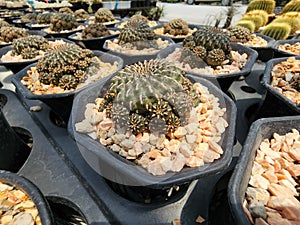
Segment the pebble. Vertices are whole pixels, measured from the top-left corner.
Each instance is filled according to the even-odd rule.
[[[41,111],[42,109],[42,107],[37,105],[38,106],[32,106],[30,107],[30,111],[37,112]]]

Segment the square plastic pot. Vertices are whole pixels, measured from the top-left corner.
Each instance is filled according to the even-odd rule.
[[[106,41],[103,46],[103,49],[114,55],[121,57],[124,61],[124,65],[129,65],[137,62],[146,60],[155,59],[158,55],[160,51],[164,51],[163,50],[159,50],[154,53],[144,54],[127,54],[113,50],[109,49],[107,45],[107,41]],[[166,40],[169,42],[169,46],[171,46],[175,43],[174,42],[173,40],[169,38],[161,37],[162,40]],[[109,39],[107,40],[113,41],[118,38],[113,38],[115,39]]]
[[[231,43],[232,49],[233,51],[237,51],[241,54],[246,53],[248,56],[246,64],[239,72],[235,72],[227,74],[212,75],[208,75],[190,72],[191,71],[185,71],[190,74],[194,77],[201,77],[210,81],[220,88],[222,91],[227,92],[227,91],[233,82],[238,78],[242,76],[246,76],[245,77],[249,75],[254,64],[257,58],[258,54],[256,51],[248,47],[239,44],[233,43]],[[157,56],[157,58],[161,59],[166,58],[172,53],[174,52],[176,48],[182,48],[182,44],[175,44],[163,50],[161,50]]]
[[[300,41],[300,39],[289,39],[287,40],[279,40],[274,43],[272,47],[274,52],[274,58],[288,57],[292,56],[296,56],[298,55],[294,54],[284,51],[278,49],[279,45],[287,44],[291,44],[292,45],[296,43],[299,43]]]
[[[73,135],[78,145],[80,151],[83,157],[86,161],[99,175],[111,180],[115,183],[119,183],[129,186],[145,186],[154,189],[165,189],[175,185],[179,185],[190,182],[197,179],[217,174],[227,169],[232,159],[234,138],[235,134],[236,112],[236,107],[232,100],[210,82],[202,78],[198,77],[192,78],[188,76],[191,81],[200,83],[208,88],[210,93],[219,98],[221,108],[226,108],[225,118],[229,125],[223,134],[220,144],[224,152],[220,159],[216,160],[212,163],[196,168],[184,168],[178,173],[169,173],[159,176],[155,176],[149,173],[143,168],[124,158],[100,144],[99,140],[94,140],[86,134],[78,133],[75,128],[75,124],[83,120],[87,102],[88,103],[93,103],[96,98],[103,95],[104,89],[108,86],[110,82],[101,81],[95,85],[89,87],[78,94],[75,97],[71,114],[72,121],[68,130],[71,135]]]
[[[22,78],[27,75],[27,72],[31,67],[36,65],[36,63],[29,65],[25,68],[19,72],[12,78],[12,82],[15,86],[18,93],[26,99],[39,100],[43,102],[49,106],[55,113],[63,119],[63,121],[67,123],[69,119],[71,110],[72,108],[74,95],[79,92],[86,88],[91,84],[85,86],[75,91],[70,92],[66,93],[56,94],[34,95],[26,86],[21,83]],[[101,61],[106,62],[113,64],[114,62],[118,62],[118,71],[123,67],[123,60],[116,56],[106,53],[99,51],[93,51],[95,55],[99,57]],[[111,74],[101,79],[102,80],[107,80],[113,74]]]
[[[262,83],[265,89],[266,89],[261,106],[260,106],[257,114],[257,118],[269,117],[282,116],[286,116],[299,115],[300,113],[300,107],[299,107],[289,99],[275,90],[271,85],[271,78],[272,80],[271,74],[272,68],[277,64],[283,61],[285,61],[290,57],[283,57],[285,58],[280,58],[269,60],[266,65],[264,72],[264,74],[262,79]],[[294,57],[299,60],[300,56]]]
[[[254,161],[256,155],[256,151],[259,147],[260,143],[266,138],[272,138],[273,133],[275,132],[281,135],[291,131],[292,127],[300,131],[300,116],[292,116],[288,117],[280,117],[266,118],[260,119],[253,123],[250,128],[247,139],[246,139],[237,164],[234,170],[228,185],[228,197],[231,211],[236,224],[241,225],[251,225],[251,224],[243,209],[243,202],[245,197],[245,193],[249,182]]]
[[[255,33],[256,35],[264,39],[268,42],[267,45],[268,46],[260,47],[256,47],[248,46],[251,48],[256,51],[257,51],[258,55],[257,59],[263,61],[261,62],[266,62],[274,57],[274,52],[272,47],[275,41],[276,40],[272,38],[267,36],[260,33]]]

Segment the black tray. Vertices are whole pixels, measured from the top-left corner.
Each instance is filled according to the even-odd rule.
[[[289,39],[287,40],[279,40],[274,43],[272,47],[274,52],[274,58],[288,57],[291,56],[296,56],[298,55],[294,54],[284,51],[278,49],[278,46],[284,44],[292,44],[290,45],[300,42],[300,39]]]

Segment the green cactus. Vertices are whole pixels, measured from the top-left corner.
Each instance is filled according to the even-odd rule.
[[[132,16],[127,20],[141,20],[145,22],[146,23],[150,22],[149,21],[148,18],[140,14],[136,14]]]
[[[60,32],[64,30],[69,30],[76,29],[78,25],[78,23],[74,15],[65,13],[57,13],[51,18],[50,27],[51,31]]]
[[[30,22],[36,21],[37,15],[36,13],[28,13],[26,14],[20,18],[20,21],[25,23]]]
[[[30,36],[16,39],[13,41],[12,46],[13,46],[12,55],[20,55],[25,59],[30,59],[34,58],[39,55],[39,51],[45,51],[49,48],[49,44],[47,40],[43,37],[38,35],[34,35]]]
[[[250,30],[250,31],[252,34],[255,30],[255,25],[253,21],[249,20],[240,20],[233,26],[241,26],[246,28]]]
[[[192,35],[184,39],[183,46],[189,48],[193,52],[195,52],[195,48],[200,46],[206,49],[206,55],[202,58],[208,65],[213,66],[217,66],[221,65],[224,60],[232,61],[231,52],[230,39],[229,35],[224,32],[220,29],[213,27],[206,26],[201,28],[193,33]],[[200,54],[203,54],[202,50]]]
[[[244,43],[250,40],[250,37],[251,33],[249,29],[242,26],[233,26],[226,29],[229,31],[230,39],[231,42],[239,42]]]
[[[254,16],[259,16],[263,19],[262,26],[264,26],[268,23],[269,19],[269,15],[266,11],[262,10],[253,10],[248,12],[244,15],[251,16],[249,17]]]
[[[274,10],[276,3],[274,0],[252,0],[248,5],[246,12],[248,12],[254,10],[263,10],[267,12],[268,14],[272,14]]]
[[[73,14],[74,13],[73,10],[68,7],[63,7],[59,9],[59,13],[64,13]]]
[[[1,27],[0,30],[0,40],[7,43],[11,42],[15,39],[23,37],[25,37],[29,36],[27,30],[21,28],[13,27]]]
[[[176,18],[169,21],[168,23],[164,24],[163,29],[164,34],[170,34],[174,36],[181,35],[187,35],[189,32],[189,27],[187,22],[180,18]]]
[[[280,16],[279,17],[272,21],[272,23],[286,23],[290,25],[291,27],[290,35],[291,34],[295,34],[296,32],[296,31],[300,30],[300,17],[298,18],[294,17],[296,18],[292,18]]]
[[[110,31],[108,30],[106,26],[100,23],[95,23],[97,24],[89,24],[82,32],[82,38],[87,39],[93,38],[96,37],[101,37],[110,35]]]
[[[172,132],[181,124],[186,122],[192,107],[199,105],[199,96],[195,91],[191,83],[186,76],[185,72],[169,63],[165,61],[156,59],[148,61],[140,62],[127,66],[116,74],[111,80],[111,83],[104,95],[104,99],[99,107],[99,111],[105,111],[107,115],[114,121],[116,128],[128,129],[135,135],[145,131],[158,132],[164,130],[156,128],[165,128],[166,132]]]
[[[255,31],[258,31],[260,27],[264,26],[264,19],[259,15],[245,15],[239,20],[249,20],[254,22],[255,26]]]
[[[99,8],[95,13],[95,23],[101,23],[110,22],[115,20],[115,18],[111,11],[112,10],[110,10],[106,8]]]
[[[54,14],[55,13],[47,12],[43,12],[45,13],[41,13],[37,15],[37,23],[40,24],[50,24],[51,20],[51,18]]]
[[[88,12],[83,9],[79,9],[75,11],[74,14],[74,15],[77,20],[81,20],[88,19],[90,16]]]
[[[291,1],[284,6],[281,12],[281,13],[294,12],[300,12],[300,0],[293,0]]]
[[[275,39],[276,40],[285,40],[289,35],[291,30],[291,26],[287,23],[277,23],[273,22],[275,23],[271,23],[265,27],[265,28],[261,33],[265,35]]]
[[[98,67],[97,60],[95,60],[93,52],[90,50],[81,48],[75,44],[66,43],[56,46],[48,50],[43,58],[39,59],[36,65],[37,70],[39,75],[39,81],[44,84],[58,86],[66,90],[75,89],[79,83],[81,83],[85,81],[88,75],[89,67],[93,66]]]

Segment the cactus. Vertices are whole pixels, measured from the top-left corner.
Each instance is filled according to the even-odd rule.
[[[25,14],[25,15],[21,17],[20,21],[25,23],[27,22],[31,22],[36,21],[37,15],[36,13],[29,13]]]
[[[250,30],[250,31],[252,34],[255,30],[255,25],[253,21],[249,20],[240,20],[233,26],[241,26],[246,28]]]
[[[71,30],[77,28],[78,24],[74,15],[70,14],[60,13],[56,13],[51,19],[50,28],[51,30],[56,32],[60,32],[64,30]]]
[[[87,49],[83,49],[78,46],[74,44],[67,43],[56,46],[48,50],[44,56],[37,62],[36,66],[39,76],[39,81],[44,84],[58,86],[66,90],[75,89],[79,83],[85,82],[88,74],[88,70],[91,65],[97,66],[97,63],[94,59],[94,55],[92,51]]]
[[[206,26],[196,31],[190,36],[185,38],[183,42],[183,46],[189,48],[192,52],[197,53],[196,49],[200,49],[199,46],[203,47],[206,51],[206,55],[205,53],[203,57],[203,51],[200,51],[202,55],[199,55],[208,65],[213,66],[217,66],[221,65],[224,60],[232,60],[231,54],[230,37],[224,32],[220,29],[213,27]]]
[[[147,23],[150,21],[147,19],[148,18],[140,14],[136,14],[132,16],[127,20],[141,20]]]
[[[291,1],[284,6],[281,12],[281,13],[294,12],[300,12],[300,0],[293,0]]]
[[[163,32],[166,33],[170,34],[174,36],[181,35],[186,35],[190,32],[189,31],[188,23],[180,18],[176,18],[178,19],[174,19],[165,24],[164,23],[163,30],[164,28]]]
[[[75,11],[74,14],[74,15],[77,20],[81,20],[88,19],[90,16],[87,11],[86,11],[83,9],[79,9]]]
[[[33,36],[24,37],[16,39],[13,41],[12,46],[13,46],[12,55],[20,55],[25,59],[30,59],[34,58],[39,55],[39,51],[45,51],[49,48],[49,44],[47,40],[43,37],[38,35],[31,35]]]
[[[1,20],[0,23],[0,28],[3,27],[11,27],[12,25],[7,22],[3,20]]]
[[[245,15],[250,16],[250,17],[253,16],[260,16],[263,20],[262,26],[264,26],[268,23],[269,19],[269,16],[267,12],[263,10],[253,10],[251,11],[246,13]]]
[[[29,35],[25,29],[14,27],[1,27],[0,30],[0,40],[7,43],[11,42],[15,39],[23,37],[27,37]]]
[[[227,30],[229,31],[230,39],[231,42],[239,42],[244,43],[250,40],[250,37],[251,33],[249,29],[241,26],[232,26],[234,27],[229,27]]]
[[[51,20],[51,17],[55,14],[50,12],[44,12],[46,13],[41,13],[37,15],[37,23],[40,24],[50,24]]]
[[[100,23],[95,23],[97,24],[89,24],[82,32],[82,38],[88,39],[96,37],[101,37],[110,35],[110,33],[106,26]]]
[[[296,32],[296,31],[300,30],[300,16],[298,19],[297,17],[293,18],[286,17],[282,16],[279,16],[279,17],[272,21],[272,23],[286,23],[290,25],[291,27],[290,35],[291,34],[295,34]]]
[[[275,23],[271,23],[265,27],[265,28],[261,33],[265,35],[275,39],[276,40],[285,40],[289,35],[291,30],[291,26],[289,24],[285,23],[277,23],[273,22]]]
[[[255,26],[255,31],[257,31],[260,27],[264,26],[264,19],[259,15],[245,15],[239,20],[249,20],[254,22]]]
[[[246,12],[248,12],[254,10],[263,10],[267,12],[268,14],[272,14],[275,8],[276,2],[273,0],[252,0],[248,5]]]
[[[99,8],[95,13],[95,22],[97,23],[101,23],[110,22],[115,20],[114,16],[111,11],[112,10],[110,10],[106,8]]]
[[[199,96],[195,91],[191,83],[186,76],[185,72],[169,63],[165,61],[156,59],[148,61],[140,62],[127,66],[116,74],[111,80],[110,86],[104,95],[104,99],[99,107],[99,111],[103,111],[114,121],[116,128],[128,129],[135,135],[145,131],[158,132],[173,132],[180,124],[185,123],[193,106],[199,105]]]
[[[68,7],[63,7],[59,9],[59,13],[64,13],[73,14],[74,13],[73,10]]]

